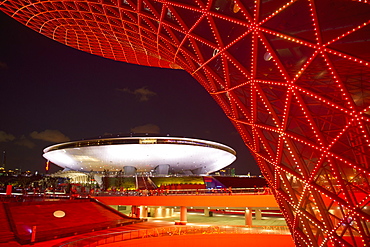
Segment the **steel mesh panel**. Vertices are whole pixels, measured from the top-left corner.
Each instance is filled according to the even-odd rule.
[[[273,189],[275,196],[283,211],[297,246],[369,246],[370,238],[369,129],[370,117],[370,7],[366,0],[351,1],[343,0],[264,0],[257,1],[223,0],[176,0],[172,1],[134,0],[41,1],[27,0],[5,0],[0,3],[1,10],[34,30],[71,47],[111,59],[142,65],[186,70],[212,95],[238,130],[245,143],[254,155],[264,175]]]

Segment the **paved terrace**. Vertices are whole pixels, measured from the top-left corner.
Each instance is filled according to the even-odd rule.
[[[188,208],[194,207],[205,208],[215,208],[219,207],[238,208],[265,208],[267,207],[276,208],[277,206],[273,195],[263,193],[259,194],[254,192],[232,193],[206,193],[200,194],[197,192],[190,194],[188,190],[186,193],[178,194],[157,194],[149,196],[145,193],[141,194],[137,193],[132,194],[116,192],[104,193],[90,197],[92,197],[108,205],[136,205],[161,206]],[[188,212],[186,220],[188,220],[187,227],[199,226],[206,227],[210,225],[224,225],[247,226],[247,213],[245,216],[241,215],[237,216],[233,215],[212,215],[215,217],[205,217],[203,213]],[[250,239],[245,242],[257,241],[256,237],[263,235],[266,241],[281,241],[278,236],[271,236],[267,238],[265,234],[266,228],[260,228],[262,224],[269,227],[266,231],[277,230],[280,232],[274,234],[281,234],[285,235],[284,246],[294,246],[288,233],[280,233],[281,229],[276,227],[283,227],[284,223],[282,219],[265,219],[260,221],[254,220],[254,224],[253,231],[258,231],[256,236],[252,232],[248,234]],[[174,220],[180,219],[180,223],[183,219],[181,215],[183,211],[175,213],[172,217],[167,217],[159,219],[151,218],[147,223],[141,223],[121,228],[111,229],[115,232],[147,228],[155,228],[169,226],[175,227]],[[90,234],[39,243],[35,243],[34,246],[61,246],[61,244],[86,237],[95,236],[108,233],[110,234],[110,230],[92,233]],[[262,246],[260,239],[258,245],[250,245],[253,246]],[[225,236],[224,239],[230,239],[231,236]],[[13,246],[18,246],[16,243],[12,242]],[[155,241],[162,241],[160,245],[164,246],[162,240]],[[121,246],[118,242],[116,246]],[[134,245],[139,243],[132,242]],[[175,239],[171,239],[171,243]],[[244,241],[240,238],[239,241]]]
[[[245,228],[228,226],[223,226],[216,222],[212,223],[207,221],[208,217],[193,215],[197,222],[187,226],[174,226],[170,219],[150,220],[146,222],[130,225],[99,231],[84,234],[65,238],[31,244],[22,245],[22,247],[59,247],[82,246],[124,246],[128,247],[145,246],[157,246],[161,247],[184,246],[194,246],[201,244],[201,246],[209,245],[212,240],[217,242],[212,246],[238,246],[245,244],[252,247],[267,247],[271,246],[282,247],[293,247],[294,245],[290,234],[287,227],[283,227],[277,226]],[[156,238],[151,232],[155,232],[168,231],[168,229],[180,231],[181,229],[181,234],[174,234],[169,238],[164,235],[160,238]],[[215,226],[220,229],[230,228],[236,230],[235,235],[220,234],[217,232],[208,232]],[[199,235],[193,235],[184,231],[184,229],[193,229],[193,227],[198,228],[200,227],[205,230],[201,235],[207,238],[199,239]],[[4,245],[0,244],[1,247],[21,247],[21,246],[14,241]],[[185,239],[177,239],[175,237],[180,235],[189,237]],[[120,242],[120,234],[122,239],[130,240],[131,241]],[[231,243],[233,238],[238,243]],[[221,241],[227,241],[227,244],[222,244]],[[232,221],[235,219],[225,216]],[[157,241],[155,242],[147,242],[149,241]],[[81,240],[81,242],[75,242]]]

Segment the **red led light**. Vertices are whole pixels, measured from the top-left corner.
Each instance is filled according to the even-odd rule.
[[[297,246],[362,246],[370,242],[370,152],[369,148],[370,110],[370,6],[366,0],[273,0],[269,1],[223,0],[156,0],[127,0],[43,1],[3,0],[0,4],[1,10],[27,26],[53,39],[83,51],[116,60],[143,65],[187,70],[212,95],[233,123],[248,147],[252,152],[269,183],[292,231]]]

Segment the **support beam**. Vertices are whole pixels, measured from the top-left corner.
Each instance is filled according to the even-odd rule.
[[[142,206],[140,207],[141,209],[140,214],[140,218],[144,218],[143,217],[145,218],[148,217],[148,208],[146,206]]]
[[[170,167],[170,165],[166,164],[162,165],[158,165],[155,169],[155,173],[157,174],[164,175],[168,175]]]
[[[136,173],[136,168],[133,166],[124,166],[124,175],[135,175]]]
[[[187,221],[187,207],[183,206],[181,206],[180,211],[180,224],[182,225],[186,225]]]
[[[155,216],[153,217],[158,218],[162,218],[163,216],[163,208],[161,207],[156,207],[155,210]]]
[[[141,211],[139,206],[133,205],[132,205],[131,209],[131,213],[133,217],[140,217],[140,211]]]
[[[245,213],[245,225],[250,226],[252,226],[252,209],[250,208],[246,208]]]
[[[209,216],[210,210],[207,208],[205,208],[204,211],[204,216]]]
[[[256,220],[262,220],[262,213],[261,209],[258,209],[258,207],[255,211],[255,216]]]
[[[207,174],[207,169],[204,165],[204,167],[202,167],[195,169],[191,171],[193,174],[201,175],[202,174]]]

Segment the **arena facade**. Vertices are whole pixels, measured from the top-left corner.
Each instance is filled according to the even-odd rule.
[[[91,139],[57,144],[44,149],[44,157],[51,162],[67,170],[83,171],[87,172],[94,171],[98,172],[107,171],[123,171],[124,175],[134,175],[138,173],[145,174],[158,174],[162,175],[175,174],[208,174],[221,169],[231,164],[236,158],[236,152],[231,148],[227,146],[216,142],[191,138],[171,137],[162,137],[150,136],[134,137],[116,137]]]
[[[55,1],[45,0],[35,1],[5,0],[0,3],[0,10],[27,26],[55,40],[80,50],[110,59],[142,65],[185,70],[197,80],[217,102],[238,131],[246,145],[250,149],[270,186],[291,230],[296,246],[318,247],[345,246],[370,246],[370,76],[370,51],[369,47],[370,5],[368,0],[232,0],[136,0],[117,0]]]

